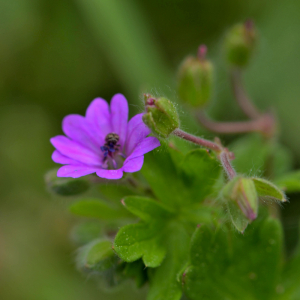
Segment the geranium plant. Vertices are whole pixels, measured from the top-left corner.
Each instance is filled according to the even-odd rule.
[[[211,120],[206,114],[205,109],[211,98],[213,87],[213,64],[207,59],[206,46],[200,46],[196,57],[189,57],[184,60],[178,72],[178,93],[185,110],[203,126],[216,134],[245,134],[225,147],[217,136],[213,141],[183,131],[175,103],[170,99],[144,94],[145,111],[135,116],[128,122],[128,103],[121,93],[114,96],[109,105],[104,99],[96,98],[87,109],[86,116],[70,115],[63,120],[63,130],[66,136],[56,136],[50,140],[55,148],[52,159],[63,166],[46,174],[46,181],[51,191],[64,196],[77,196],[70,206],[70,212],[85,219],[71,233],[79,248],[77,254],[77,265],[80,270],[111,286],[117,285],[133,277],[138,287],[148,284],[147,300],[204,299],[263,299],[300,299],[300,250],[288,259],[285,257],[282,226],[280,220],[280,206],[287,202],[289,193],[300,191],[300,180],[299,171],[292,171],[289,153],[279,142],[276,117],[271,112],[259,112],[247,95],[242,84],[242,72],[249,63],[255,47],[257,34],[252,21],[232,27],[225,40],[225,53],[235,99],[249,120],[238,122],[219,122]]]

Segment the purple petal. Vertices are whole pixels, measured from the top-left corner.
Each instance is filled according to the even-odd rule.
[[[99,177],[109,179],[118,179],[122,178],[123,174],[123,173],[122,169],[112,170],[100,169],[100,170],[98,169],[96,173]]]
[[[122,168],[124,172],[128,172],[130,173],[138,171],[141,169],[144,161],[144,156],[140,156],[126,161],[124,164]]]
[[[88,149],[73,141],[64,136],[57,136],[50,139],[50,140],[53,145],[61,154],[77,161],[85,165],[100,166],[101,166],[101,154],[99,149],[99,153],[97,153]]]
[[[62,127],[65,134],[71,139],[89,149],[97,151],[101,145],[100,146],[99,140],[95,139],[96,135],[95,131],[94,131],[92,126],[89,126],[85,118],[79,115],[67,115],[63,120],[63,122]]]
[[[76,165],[80,165],[81,163],[77,161],[63,155],[57,150],[55,150],[52,155],[52,159],[55,163],[64,164]]]
[[[64,166],[63,166],[58,170],[57,175],[59,177],[69,177],[76,178],[90,174],[94,173],[99,169],[95,168],[92,168],[84,166],[76,166],[70,165],[66,165]]]
[[[99,144],[103,145],[104,143],[105,137],[108,133],[112,132],[111,119],[108,103],[103,99],[101,98],[95,98],[89,106],[86,112],[86,116],[87,122],[96,134]]]
[[[127,131],[128,113],[128,104],[126,98],[121,94],[117,94],[113,96],[113,97],[110,104],[111,112],[112,130],[119,135],[120,139],[119,142],[122,148],[125,142],[126,135]]]
[[[144,155],[146,153],[151,151],[156,148],[160,146],[160,142],[159,141],[156,137],[147,137],[141,141],[135,148],[131,155],[127,157],[127,158],[124,163],[125,164],[127,160]]]
[[[140,143],[151,131],[144,123],[142,119],[143,113],[135,116],[128,122],[127,136],[126,139],[126,151],[125,151],[127,155],[130,155],[138,143]]]

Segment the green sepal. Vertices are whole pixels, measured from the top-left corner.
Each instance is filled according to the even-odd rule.
[[[264,179],[260,178],[254,178],[256,177],[252,178],[252,179],[255,185],[255,187],[259,197],[266,200],[273,200],[282,202],[286,202],[287,200],[285,195],[277,186],[270,182]]]
[[[97,218],[103,220],[108,220],[120,218],[125,218],[132,217],[124,208],[120,207],[116,208],[99,199],[84,199],[71,204],[69,208],[70,212],[74,214],[79,216],[86,217]]]
[[[49,191],[55,194],[62,196],[72,196],[81,194],[87,191],[90,187],[90,183],[87,177],[74,178],[58,177],[57,176],[57,169],[53,169],[53,170],[48,171],[45,176],[45,180]]]
[[[166,98],[162,97],[157,99],[151,98],[151,105],[146,104],[146,112],[143,116],[143,121],[152,131],[154,133],[161,137],[165,138],[169,136],[173,131],[179,127],[179,117],[176,109],[174,104]]]

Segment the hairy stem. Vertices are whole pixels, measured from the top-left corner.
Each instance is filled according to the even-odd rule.
[[[223,150],[220,154],[220,160],[225,171],[227,175],[230,180],[234,178],[236,175],[236,173],[230,162],[228,152],[224,151]]]
[[[204,147],[215,151],[219,153],[220,152],[222,151],[222,147],[218,145],[218,144],[208,140],[195,136],[185,132],[180,129],[175,129],[173,132],[173,134],[188,141],[189,141]]]
[[[235,177],[236,173],[232,166],[230,162],[230,160],[234,158],[234,157],[233,153],[228,151],[228,149],[223,147],[221,143],[209,141],[210,140],[203,139],[185,132],[179,129],[173,130],[173,134],[188,141],[192,142],[196,144],[212,150],[216,152],[217,152],[219,158],[225,171],[228,176],[229,180]],[[218,141],[218,139],[215,140]]]

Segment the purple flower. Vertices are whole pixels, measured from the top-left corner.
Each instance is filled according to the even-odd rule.
[[[128,123],[128,104],[126,98],[121,94],[115,94],[111,100],[110,109],[107,102],[101,98],[96,98],[88,107],[85,117],[75,114],[66,116],[63,120],[62,127],[66,136],[61,135],[51,138],[51,142],[56,149],[52,155],[53,161],[64,165],[57,172],[57,177],[71,177],[76,178],[93,173],[95,173],[100,177],[110,179],[119,179],[123,176],[123,172],[134,172],[139,171],[142,167],[144,159],[144,154],[161,145],[156,137],[146,137],[150,134],[150,130],[142,121],[142,114],[135,115]]]

